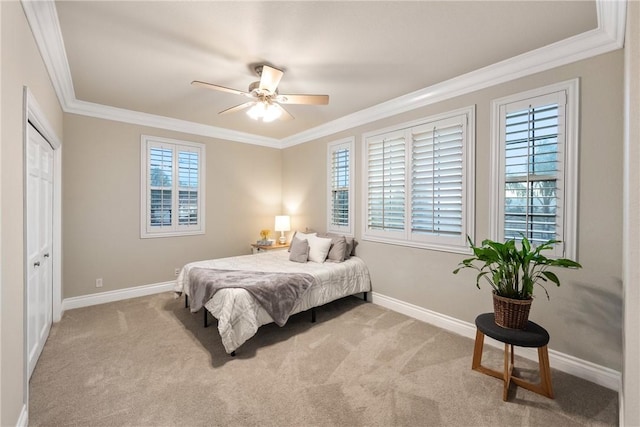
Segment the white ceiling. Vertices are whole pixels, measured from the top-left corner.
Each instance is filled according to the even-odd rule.
[[[373,1],[226,2],[220,1],[55,1],[57,15],[76,100],[177,119],[269,138],[282,139],[312,129],[387,101],[596,28],[598,24],[595,1],[467,1]],[[189,84],[195,79],[243,90],[257,78],[249,66],[256,63],[267,63],[286,71],[278,89],[282,93],[306,93],[329,94],[329,106],[286,106],[296,120],[264,123],[251,120],[245,113],[218,116],[219,111],[246,101],[242,96],[194,87]]]

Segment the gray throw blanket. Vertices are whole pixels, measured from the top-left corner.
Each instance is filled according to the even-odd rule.
[[[247,290],[267,312],[274,320],[278,326],[283,326],[288,319],[296,303],[313,282],[313,276],[305,273],[278,273],[251,271],[228,270],[212,269],[194,267],[189,272],[189,283],[190,307],[192,312],[198,311],[207,301],[213,297],[218,290],[225,288],[241,288]]]

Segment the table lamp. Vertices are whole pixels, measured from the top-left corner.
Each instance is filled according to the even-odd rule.
[[[286,215],[280,216],[275,216],[275,225],[274,229],[277,233],[280,230],[281,234],[279,238],[279,243],[282,245],[286,243],[286,238],[284,234],[285,231],[290,231],[290,217]]]

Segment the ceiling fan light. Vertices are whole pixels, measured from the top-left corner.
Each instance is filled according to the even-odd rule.
[[[253,119],[258,120],[264,116],[266,111],[266,107],[264,103],[262,102],[257,102],[247,111],[247,115]]]
[[[263,122],[269,122],[273,121],[277,119],[282,115],[282,111],[278,106],[273,104],[269,104],[266,109],[263,116]]]

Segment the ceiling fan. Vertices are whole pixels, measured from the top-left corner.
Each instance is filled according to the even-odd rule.
[[[260,80],[250,84],[247,92],[196,80],[192,81],[192,85],[220,91],[242,95],[252,99],[251,100],[219,112],[219,114],[228,114],[248,109],[247,113],[252,119],[268,122],[281,118],[287,120],[293,119],[293,116],[280,105],[281,104],[328,105],[329,95],[291,94],[278,94],[277,87],[284,74],[283,71],[267,65],[257,65],[254,69]]]

